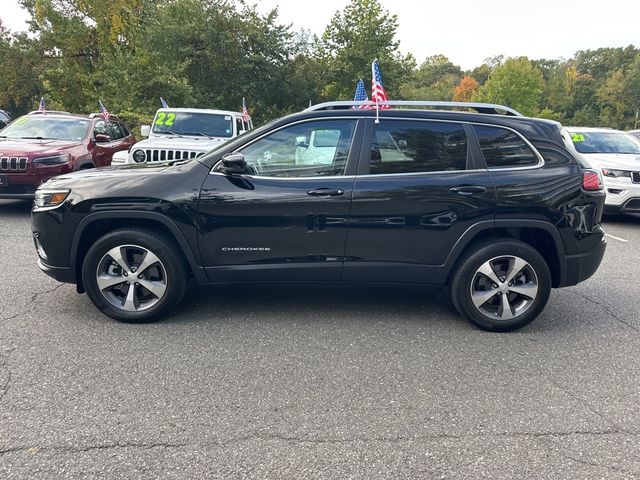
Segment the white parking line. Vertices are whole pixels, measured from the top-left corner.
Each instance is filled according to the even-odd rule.
[[[627,243],[630,241],[628,240],[605,233],[605,236],[621,242]]]

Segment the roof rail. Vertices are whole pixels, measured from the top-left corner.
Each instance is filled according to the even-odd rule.
[[[478,113],[495,114],[504,114],[514,116],[523,116],[519,112],[509,107],[497,104],[481,103],[459,102],[435,101],[411,101],[394,101],[378,102],[378,105],[413,107],[430,107],[433,109],[464,108],[475,109]],[[376,103],[372,101],[333,101],[310,106],[305,111],[327,110],[363,106],[375,107]]]
[[[37,110],[36,110],[28,113],[27,115],[33,115],[52,114],[57,114],[70,115],[70,112],[63,111],[47,110],[43,111]]]
[[[102,113],[98,112],[93,112],[88,115],[88,117],[92,119],[94,118],[101,117],[102,115]],[[109,114],[109,118],[118,119],[117,115],[111,114]]]

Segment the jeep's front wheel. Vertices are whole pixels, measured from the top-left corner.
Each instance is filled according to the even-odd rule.
[[[551,278],[549,269],[544,258],[534,249],[525,242],[514,241],[499,241],[481,245],[467,254],[461,261],[451,283],[451,294],[453,303],[461,314],[477,326],[485,330],[502,332],[519,329],[534,320],[543,310],[549,298],[551,289]]]
[[[82,276],[87,293],[94,304],[107,315],[119,321],[135,323],[152,321],[174,308],[184,296],[187,279],[187,273],[183,261],[176,252],[173,242],[165,236],[156,232],[130,229],[114,231],[97,240],[88,251],[83,263]]]

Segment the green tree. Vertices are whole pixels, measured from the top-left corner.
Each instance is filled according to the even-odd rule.
[[[403,98],[411,99],[442,100],[448,101],[452,99],[455,87],[463,77],[463,73],[460,67],[452,63],[446,56],[440,54],[428,57],[420,66],[418,69],[413,71],[402,84],[401,91]]]
[[[508,58],[502,65],[494,69],[486,83],[480,87],[474,98],[475,101],[504,104],[514,108],[526,115],[535,115],[539,110],[539,104],[544,85],[542,73],[526,57]]]
[[[38,61],[38,47],[37,42],[22,34],[14,37],[0,22],[0,72],[0,107],[10,111],[15,115],[19,115],[34,109],[37,105],[37,99],[43,93],[42,83],[39,77],[41,66]]]
[[[378,0],[351,0],[342,12],[336,12],[317,43],[317,56],[325,67],[323,96],[327,99],[351,99],[357,82],[359,78],[369,78],[372,61],[377,58],[381,68],[384,85],[391,99],[398,98],[398,92],[401,81],[415,67],[415,61],[411,55],[402,56],[398,51],[399,43],[395,38],[398,25],[397,16],[383,9]]]

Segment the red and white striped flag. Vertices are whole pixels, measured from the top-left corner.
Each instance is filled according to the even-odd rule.
[[[99,110],[101,114],[101,116],[105,122],[109,122],[110,117],[110,113],[109,112],[101,101],[100,99],[99,102]]]
[[[383,85],[379,66],[377,60],[372,61],[372,89],[371,100],[377,103],[389,101],[387,95]],[[388,105],[381,105],[377,108],[384,109],[388,109],[392,107]]]
[[[243,96],[242,103],[242,120],[243,122],[248,124],[249,120],[249,114],[245,99]]]

